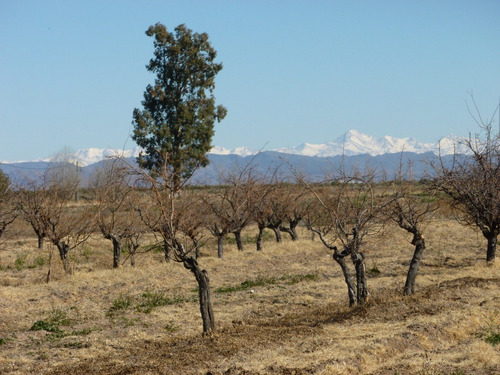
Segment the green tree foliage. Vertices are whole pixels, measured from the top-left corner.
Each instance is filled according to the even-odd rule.
[[[6,196],[9,189],[10,184],[10,180],[8,176],[1,170],[0,171],[0,199],[4,198]]]
[[[145,31],[148,36],[154,37],[154,56],[147,66],[147,70],[156,74],[155,84],[147,86],[142,103],[144,110],[134,109],[133,120],[134,129],[132,137],[146,152],[139,157],[139,164],[154,173],[166,163],[175,177],[176,185],[183,178],[189,178],[196,168],[206,166],[209,161],[205,154],[210,150],[214,129],[214,122],[222,120],[228,111],[222,106],[216,106],[213,94],[215,77],[222,68],[222,64],[214,61],[217,53],[212,47],[206,33],[194,33],[184,25],[177,26],[174,32],[169,32],[164,25],[158,23]]]

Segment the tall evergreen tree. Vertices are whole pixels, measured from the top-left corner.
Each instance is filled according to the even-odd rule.
[[[213,94],[215,77],[222,68],[222,64],[215,62],[217,51],[211,46],[207,33],[194,33],[184,25],[177,26],[174,32],[169,32],[164,25],[159,23],[149,27],[145,34],[154,38],[154,56],[147,66],[147,70],[156,74],[155,84],[147,86],[142,103],[144,110],[134,109],[133,120],[134,129],[132,138],[146,151],[139,158],[139,164],[154,173],[165,164],[175,178],[174,183],[177,187],[183,179],[190,177],[196,168],[205,166],[209,163],[206,153],[211,149],[211,142],[214,132],[214,122],[222,120],[228,111],[222,105],[216,106]]]

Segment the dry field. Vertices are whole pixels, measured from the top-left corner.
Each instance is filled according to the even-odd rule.
[[[417,293],[410,297],[402,297],[404,280],[413,249],[404,233],[394,228],[369,240],[365,247],[371,296],[366,306],[348,309],[346,288],[340,270],[324,247],[303,230],[301,240],[293,243],[287,239],[279,245],[270,241],[264,242],[264,251],[256,252],[253,245],[248,244],[242,253],[232,244],[226,244],[225,260],[216,259],[216,244],[209,244],[203,251],[200,263],[210,275],[218,332],[203,338],[194,277],[179,264],[165,262],[161,253],[148,253],[138,257],[135,269],[126,263],[118,270],[111,269],[112,255],[110,243],[97,237],[72,253],[75,274],[71,276],[64,275],[57,254],[48,244],[43,251],[35,250],[36,239],[26,235],[6,242],[0,253],[0,374],[9,374],[399,374],[500,374],[500,344],[494,345],[500,334],[500,265],[487,266],[485,262],[485,241],[479,234],[448,219],[437,219],[426,230],[427,248],[417,281]],[[46,284],[49,250],[54,251],[51,282]]]

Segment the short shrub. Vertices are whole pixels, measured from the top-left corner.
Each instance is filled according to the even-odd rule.
[[[489,343],[494,346],[498,344],[500,344],[500,332],[496,332],[494,333],[490,333],[487,337],[486,335],[485,340]]]
[[[121,295],[118,298],[114,300],[112,305],[109,309],[108,311],[108,315],[110,315],[119,311],[124,310],[125,310],[131,307],[133,300],[131,296],[119,294]]]
[[[37,321],[36,321],[30,329],[30,331],[45,331],[53,333],[60,333],[62,332],[58,326],[58,325],[52,322],[45,321],[41,320]]]

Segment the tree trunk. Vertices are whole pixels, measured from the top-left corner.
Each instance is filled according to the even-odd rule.
[[[188,269],[194,274],[196,279],[198,283],[199,291],[199,298],[200,310],[202,318],[203,324],[203,333],[209,333],[215,331],[215,321],[212,303],[211,300],[210,286],[210,282],[206,270],[201,270],[196,259],[190,257],[183,260],[184,267]]]
[[[171,260],[171,250],[170,246],[167,241],[164,240],[164,251],[165,261],[168,262]]]
[[[262,241],[264,233],[265,227],[261,225],[258,225],[259,232],[257,238],[256,243],[257,251],[261,251],[262,249]]]
[[[356,271],[357,293],[356,295],[358,304],[362,304],[366,302],[369,294],[368,291],[366,275],[366,268],[364,260],[365,258],[363,253],[353,253],[353,259],[355,266]]]
[[[110,235],[113,245],[113,268],[118,268],[120,264],[122,246],[120,237],[115,235]]]
[[[349,305],[352,306],[356,304],[356,290],[353,278],[351,273],[347,265],[345,257],[346,257],[345,252],[339,253],[335,247],[333,255],[333,259],[338,263],[341,268],[348,289]]]
[[[135,256],[140,245],[137,243],[129,243],[129,245],[130,263],[132,267],[135,267],[136,263],[136,261]]]
[[[496,233],[491,234],[491,233],[486,237],[488,242],[487,249],[487,256],[486,258],[487,262],[494,262],[496,257],[496,252],[497,240],[498,234]]]
[[[275,235],[275,238],[277,243],[281,243],[282,242],[282,238],[281,233],[279,229],[279,227],[270,227],[270,229],[272,229]]]
[[[52,257],[52,247],[49,252],[49,259],[48,270],[46,279],[46,283],[49,283],[51,279],[51,275]]]
[[[63,264],[64,271],[68,274],[72,274],[72,270],[70,266],[68,256],[67,256],[70,249],[68,244],[65,242],[58,242],[56,245],[59,251],[60,258]]]
[[[412,295],[415,291],[415,282],[418,270],[425,248],[425,239],[421,236],[415,236],[412,242],[415,246],[413,257],[411,261],[407,276],[403,295]]]
[[[241,237],[241,231],[235,231],[233,233],[235,237],[236,242],[238,250],[243,251],[243,245]]]
[[[290,227],[291,234],[290,232],[290,234],[293,241],[295,241],[299,239],[299,237],[297,233],[296,228],[300,221],[301,220],[291,220],[289,221]]]
[[[218,258],[222,259],[223,257],[223,252],[224,236],[226,235],[222,234],[220,234],[217,236],[218,246]]]
[[[38,249],[43,250],[44,248],[44,236],[40,234],[37,233],[38,241]]]
[[[291,228],[286,227],[282,226],[280,226],[279,230],[282,232],[288,233],[289,234],[292,241],[295,241],[297,239],[296,236]]]

